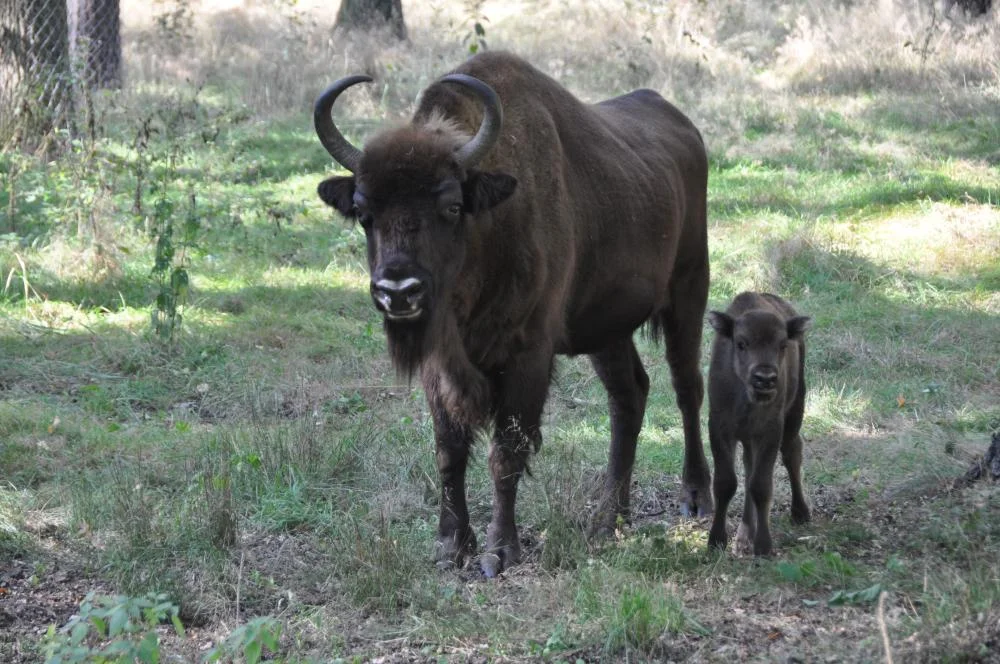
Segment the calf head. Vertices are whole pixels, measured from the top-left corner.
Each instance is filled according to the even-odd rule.
[[[477,133],[471,139],[441,115],[377,135],[361,151],[349,143],[335,126],[330,112],[338,95],[353,84],[371,80],[367,75],[344,78],[332,85],[316,102],[314,121],[319,138],[333,158],[353,174],[326,179],[317,187],[320,198],[349,218],[356,219],[365,231],[370,275],[370,293],[375,307],[383,314],[393,360],[399,370],[411,373],[422,359],[429,330],[446,311],[450,291],[464,262],[468,228],[478,214],[492,208],[513,194],[517,180],[508,174],[483,172],[474,168],[498,139],[502,124],[502,109],[496,93],[482,81],[465,75],[453,74],[441,79],[470,88],[484,103],[483,121]]]
[[[708,320],[720,338],[726,340],[733,373],[743,386],[750,401],[766,403],[774,400],[783,386],[785,378],[789,344],[799,341],[810,325],[810,318],[806,316],[797,316],[786,319],[770,311],[755,309],[736,317],[717,311],[709,312]]]

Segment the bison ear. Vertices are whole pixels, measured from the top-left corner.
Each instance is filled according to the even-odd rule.
[[[811,326],[811,318],[807,316],[797,316],[787,320],[787,334],[790,339],[800,339],[803,335]]]
[[[509,197],[514,191],[517,185],[517,179],[510,175],[503,173],[491,173],[475,171],[471,171],[463,185],[463,191],[464,205],[468,213],[474,215],[491,209]]]
[[[340,176],[329,178],[321,182],[317,189],[319,197],[328,205],[335,208],[345,217],[353,219],[356,215],[356,210],[353,199],[355,188],[355,182],[353,176]]]
[[[709,322],[712,327],[719,335],[730,339],[733,335],[734,321],[732,317],[725,313],[717,311],[710,311],[707,317]]]

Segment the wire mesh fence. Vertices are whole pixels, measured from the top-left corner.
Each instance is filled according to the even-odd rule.
[[[121,53],[119,0],[0,0],[0,145],[21,144],[49,133],[53,128],[72,127],[78,96],[85,88],[118,86],[121,76]]]

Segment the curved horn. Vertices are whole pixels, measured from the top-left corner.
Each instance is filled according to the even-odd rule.
[[[365,75],[354,75],[338,80],[319,96],[314,107],[314,122],[316,131],[321,142],[325,148],[335,160],[352,173],[356,171],[362,153],[344,137],[333,122],[331,111],[335,101],[342,92],[353,85],[363,82],[372,82],[372,77]]]
[[[471,168],[484,158],[500,136],[503,119],[502,105],[497,94],[490,86],[478,79],[464,74],[451,74],[442,78],[441,82],[454,82],[469,88],[484,102],[484,115],[482,123],[475,136],[468,142],[456,151],[456,160],[462,168]]]

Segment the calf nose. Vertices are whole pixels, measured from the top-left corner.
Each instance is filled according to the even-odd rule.
[[[419,279],[412,277],[396,280],[384,278],[372,282],[370,288],[372,297],[378,308],[390,317],[414,317],[419,315],[426,290],[423,282]]]
[[[751,377],[751,383],[754,388],[760,390],[770,390],[775,389],[777,385],[778,375],[776,369],[768,367],[762,367],[754,370]]]

